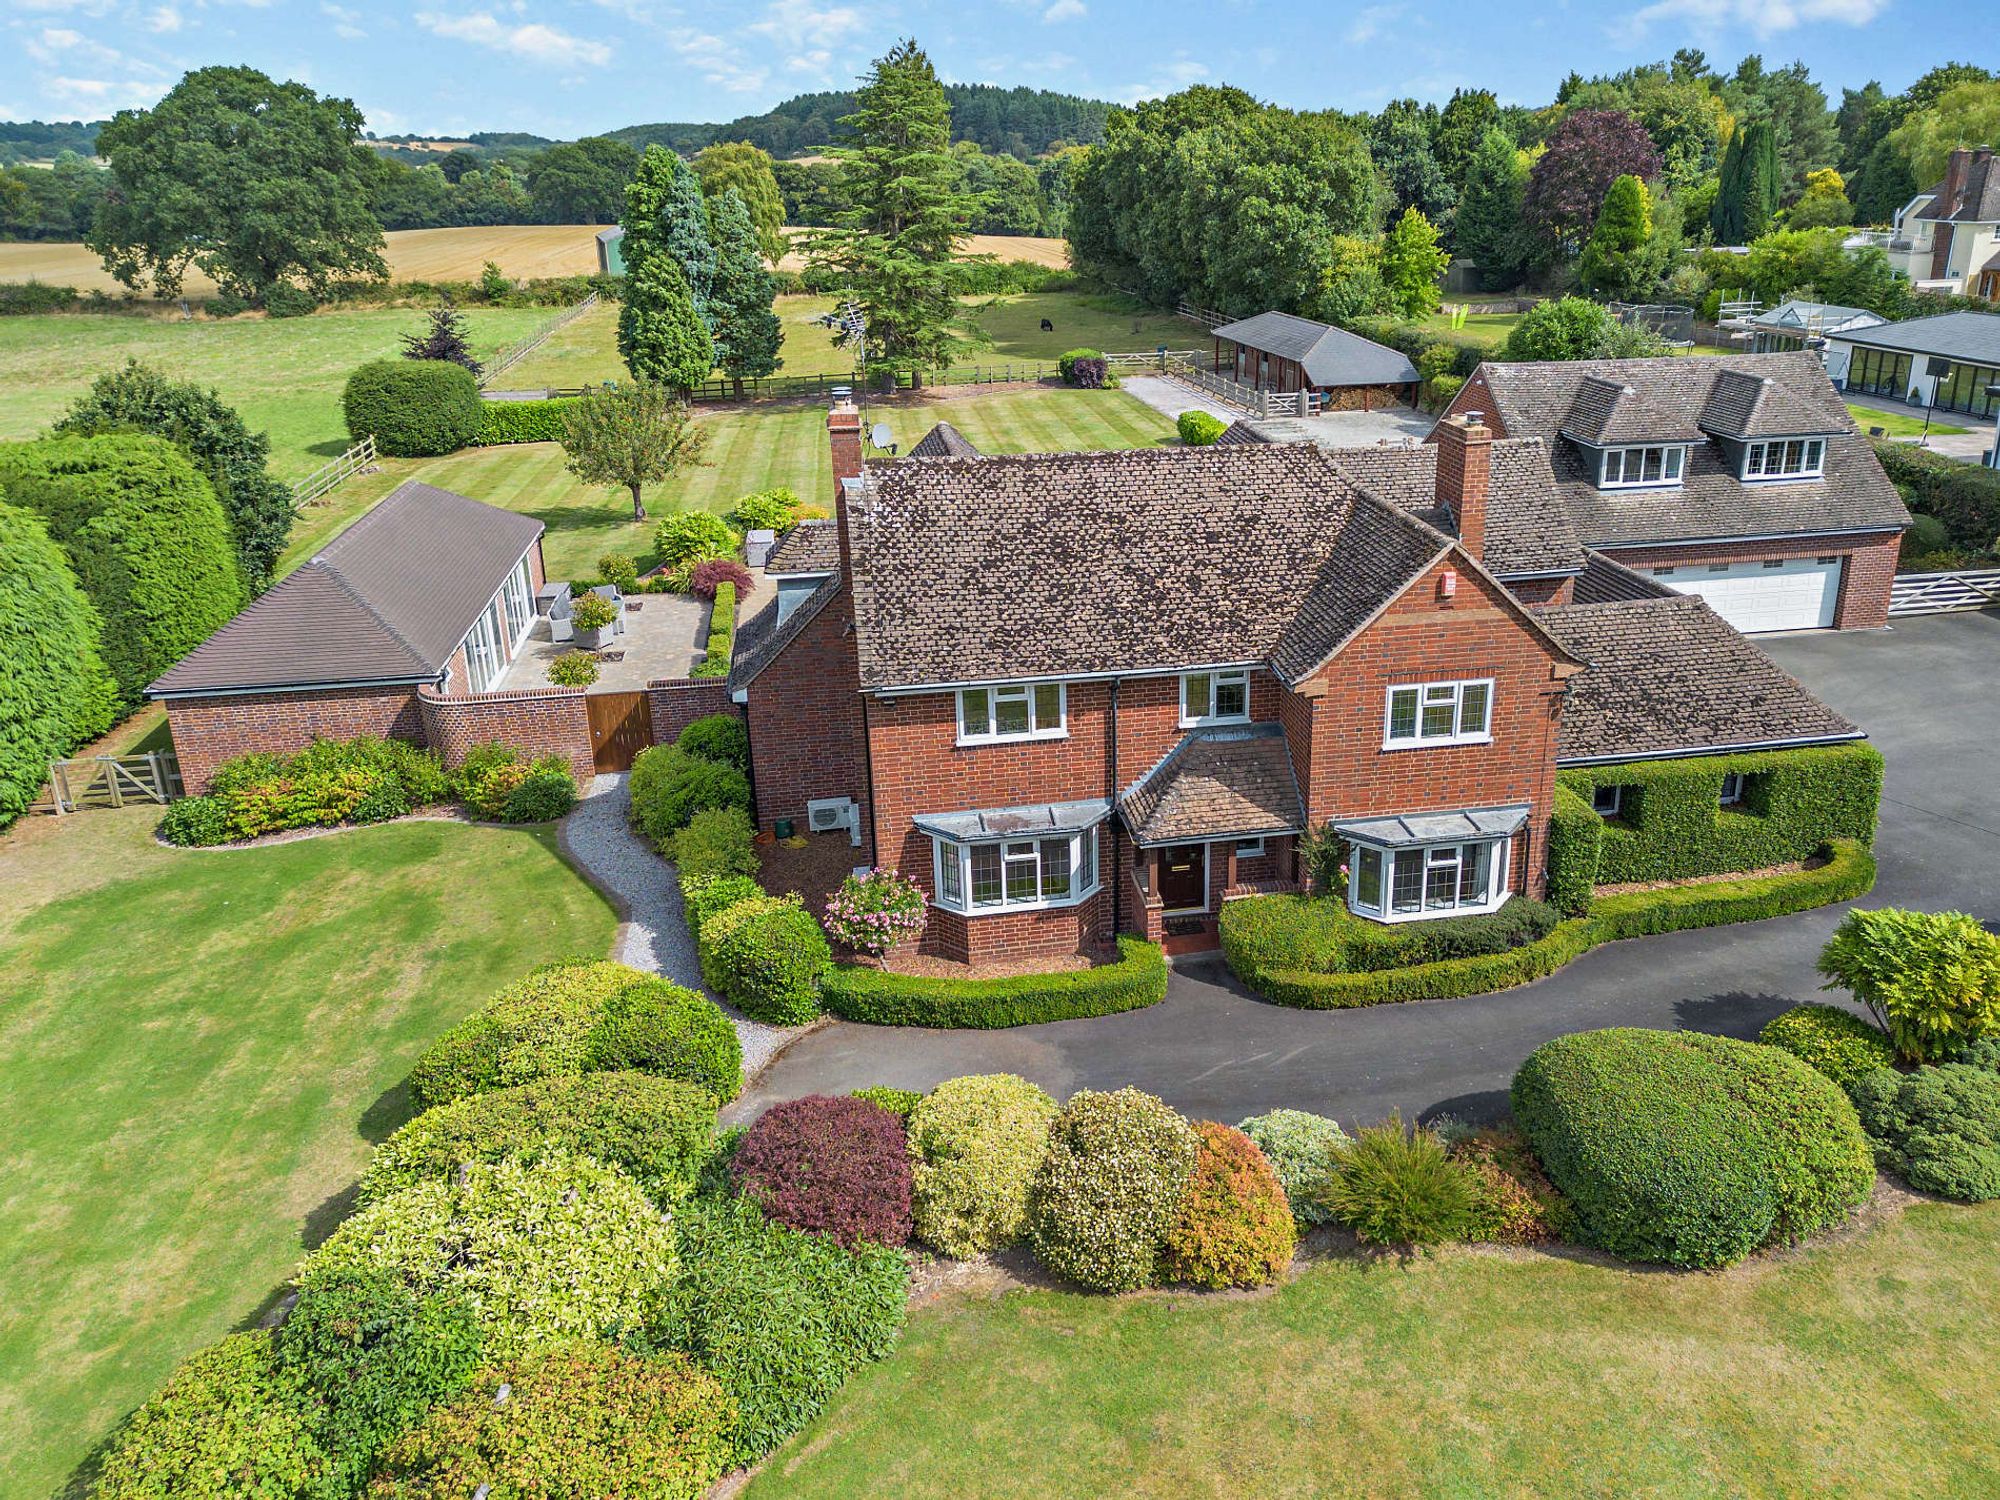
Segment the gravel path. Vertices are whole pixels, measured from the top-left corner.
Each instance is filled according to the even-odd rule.
[[[615,903],[623,919],[614,940],[613,959],[704,993],[697,956],[683,916],[682,904],[672,865],[659,857],[628,825],[629,795],[625,773],[597,775],[559,831],[563,849]],[[717,1002],[734,1023],[741,1043],[746,1081],[755,1077],[787,1044],[812,1028],[776,1028],[748,1019],[718,998]]]

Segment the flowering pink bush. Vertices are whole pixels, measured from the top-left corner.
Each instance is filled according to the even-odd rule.
[[[739,598],[749,590],[753,581],[750,572],[742,563],[730,558],[711,558],[697,564],[692,570],[689,583],[691,590],[700,597],[713,599],[718,583],[729,582],[735,585]]]
[[[826,904],[824,924],[830,936],[854,951],[880,956],[898,943],[919,937],[926,922],[924,897],[916,884],[892,869],[878,868],[861,877],[849,875]]]

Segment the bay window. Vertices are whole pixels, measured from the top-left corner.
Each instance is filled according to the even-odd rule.
[[[1384,748],[1409,748],[1418,746],[1489,742],[1492,678],[1461,681],[1395,686],[1388,690]]]
[[[970,914],[1074,905],[1099,889],[1097,825],[1076,831],[1037,836],[963,842],[932,832],[937,906]]]
[[[958,744],[965,745],[1017,740],[1059,738],[1066,734],[1066,685],[1055,683],[1001,685],[961,689],[958,693]]]
[[[1249,718],[1249,674],[1246,668],[1183,673],[1181,677],[1181,728],[1247,722]]]
[[[1507,884],[1512,838],[1503,837],[1388,849],[1354,844],[1350,867],[1349,908],[1357,914],[1388,922],[1494,911],[1508,899]]]

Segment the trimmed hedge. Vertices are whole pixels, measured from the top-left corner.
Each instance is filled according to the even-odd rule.
[[[721,581],[715,586],[703,661],[695,666],[690,675],[694,677],[726,677],[732,665],[736,623],[737,588],[733,582]]]
[[[1603,823],[1595,885],[1668,880],[1759,869],[1805,859],[1826,842],[1845,838],[1866,846],[1872,842],[1882,782],[1883,756],[1869,744],[1851,744],[1570,769],[1560,773],[1559,782],[1587,801],[1596,786],[1624,787],[1620,816]],[[1722,778],[1733,771],[1747,778],[1743,803],[1729,809],[1717,806]]]
[[[1345,1008],[1420,999],[1455,998],[1509,988],[1545,977],[1568,964],[1597,944],[1591,919],[1566,920],[1540,941],[1503,952],[1404,968],[1350,974],[1262,969],[1244,981],[1275,1003],[1311,1009]]]
[[[747,811],[738,807],[708,809],[695,813],[687,826],[670,837],[665,851],[681,879],[720,879],[731,876],[750,877],[757,873],[761,863],[754,847],[754,833]]]
[[[498,445],[563,441],[565,434],[565,413],[576,404],[574,397],[524,401],[481,401],[482,419],[477,435],[472,441],[480,445]]]
[[[1590,909],[1600,861],[1604,824],[1586,797],[1559,781],[1554,792],[1547,856],[1548,903],[1567,916],[1581,916]]]
[[[365,363],[351,374],[343,390],[343,408],[350,437],[357,442],[372,434],[382,455],[398,457],[427,457],[452,453],[480,440],[487,417],[476,380],[470,371],[451,361],[392,358]]]
[[[776,1026],[807,1025],[821,1014],[820,982],[833,961],[826,933],[793,896],[752,898],[740,901],[702,920],[697,948],[704,983],[752,1018]]]
[[[1178,1219],[1194,1174],[1201,1139],[1185,1119],[1157,1098],[1130,1087],[1111,1093],[1083,1090],[1073,1095],[1050,1124],[1048,1148],[1031,1186],[1028,1204],[1029,1241],[1039,1261],[1053,1273],[1096,1291],[1130,1291],[1156,1282],[1162,1243]]]
[[[750,747],[747,726],[741,715],[732,711],[704,716],[690,721],[676,737],[674,744],[688,754],[729,765],[747,774],[750,768]]]
[[[1827,859],[1819,868],[1781,874],[1756,876],[1599,898],[1589,916],[1602,941],[1767,919],[1855,898],[1873,889],[1877,864],[1868,846],[1851,840],[1837,840],[1812,852]]]
[[[1896,1059],[1895,1047],[1886,1034],[1866,1020],[1831,1005],[1814,1003],[1795,1006],[1773,1019],[1760,1032],[1759,1041],[1790,1053],[1849,1092],[1860,1079],[1879,1069],[1894,1067]]]
[[[1049,1126],[1058,1109],[1046,1091],[1013,1074],[968,1075],[947,1080],[921,1099],[908,1117],[909,1150],[913,1160],[912,1204],[916,1237],[944,1254],[964,1259],[1012,1244],[1026,1232],[1028,1191],[1047,1147]]]
[[[1168,973],[1162,949],[1132,935],[1118,937],[1119,960],[1087,969],[982,980],[903,974],[862,966],[834,965],[821,981],[821,1002],[827,1012],[848,1020],[873,1024],[950,1028],[989,1029],[1105,1015],[1152,1005],[1165,997]]]
[[[1214,445],[1227,429],[1227,424],[1206,411],[1194,409],[1179,414],[1176,425],[1178,434],[1184,445],[1192,447]]]
[[[749,781],[737,767],[688,753],[678,745],[648,747],[634,758],[628,782],[632,824],[662,850],[670,837],[688,824],[696,813],[710,808],[751,808]]]
[[[849,1249],[863,1242],[892,1246],[907,1243],[912,1231],[911,1172],[903,1123],[891,1110],[852,1096],[810,1095],[770,1106],[752,1125],[731,1158],[729,1173],[739,1195],[758,1206],[767,1217],[797,1230],[827,1234]]]
[[[684,874],[679,882],[683,903],[683,914],[691,936],[696,942],[698,952],[702,927],[707,919],[743,901],[761,898],[766,894],[757,880],[748,875],[710,876]]]

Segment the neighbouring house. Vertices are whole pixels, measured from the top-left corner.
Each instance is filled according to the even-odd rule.
[[[1432,445],[1332,451],[1307,443],[863,462],[860,412],[843,403],[827,419],[837,482],[834,567],[781,620],[774,601],[747,627],[729,685],[750,726],[756,821],[844,834],[860,862],[897,867],[921,886],[931,907],[923,951],[960,962],[1017,962],[1102,948],[1114,933],[1133,931],[1182,949],[1213,945],[1222,903],[1246,894],[1299,888],[1301,838],[1327,828],[1350,846],[1349,908],[1383,923],[1483,913],[1542,890],[1557,768],[1604,757],[1711,756],[1758,747],[1835,743],[1857,735],[1707,609],[1574,539],[1540,438],[1502,438],[1464,418],[1444,423]],[[1563,606],[1532,607],[1505,579],[1560,571]],[[1553,545],[1534,534],[1537,515],[1561,533]]]
[[[1379,405],[1416,404],[1420,377],[1407,355],[1354,334],[1313,320],[1279,312],[1267,312],[1214,328],[1213,369],[1255,390],[1281,393],[1304,392],[1308,410],[1370,410]]]
[[[596,769],[618,769],[655,737],[668,738],[689,718],[727,705],[719,683],[675,679],[623,694],[503,682],[535,627],[545,583],[541,521],[415,481],[405,483],[256,600],[150,686],[149,695],[165,704],[183,781],[191,792],[205,791],[217,765],[242,754],[295,752],[317,738],[386,737],[429,746],[454,766],[474,744],[504,742],[532,753],[563,755],[584,780]]]
[[[2000,411],[2000,398],[1993,393],[2000,380],[2000,313],[1958,311],[1850,331],[1839,337],[1845,351],[1845,389],[1900,401],[1916,408],[1928,407],[1985,419]]]
[[[1920,193],[1895,214],[1893,234],[1887,249],[1891,265],[1922,289],[2000,300],[2000,168],[1996,168],[1991,146],[1951,150],[1943,180]]]
[[[1727,326],[1749,335],[1749,352],[1759,354],[1811,350],[1821,352],[1827,375],[1839,386],[1846,378],[1850,348],[1845,342],[1836,342],[1848,333],[1885,324],[1888,320],[1869,310],[1832,304],[1786,299],[1773,308],[1729,322]]]
[[[1498,487],[1484,525],[1525,536],[1552,561],[1574,543],[1647,573],[1677,592],[1697,594],[1735,628],[1749,632],[1826,628],[1879,628],[1885,625],[1898,548],[1910,515],[1815,355],[1802,353],[1536,363],[1482,363],[1449,407],[1446,418],[1474,416],[1499,439],[1535,439],[1568,533],[1548,506],[1549,488],[1515,482]],[[1549,567],[1536,602],[1568,603],[1556,568]],[[1885,328],[1850,334],[1858,342],[1888,332]]]

